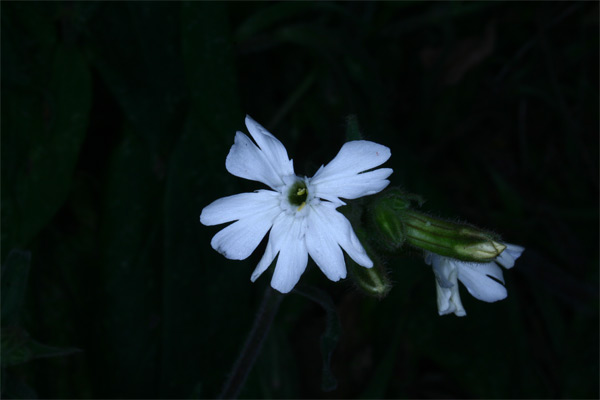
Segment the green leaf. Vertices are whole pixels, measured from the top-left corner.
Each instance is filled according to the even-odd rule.
[[[336,389],[337,385],[337,381],[331,370],[331,358],[339,340],[341,333],[341,325],[337,311],[331,297],[325,292],[315,287],[299,284],[293,291],[313,301],[321,306],[326,311],[326,326],[325,330],[321,336],[320,343],[323,364],[322,367],[322,389],[325,391],[332,391]]]
[[[26,363],[33,359],[49,357],[53,357],[69,355],[82,350],[75,348],[62,348],[44,345],[32,339],[27,332],[17,327],[12,327],[7,329],[3,328],[1,336],[1,346],[2,356],[1,363],[2,367],[11,366]]]
[[[145,142],[130,129],[126,128],[122,142],[115,150],[108,167],[101,232],[102,259],[100,295],[103,300],[98,320],[97,333],[102,339],[93,351],[98,354],[101,367],[105,369],[104,381],[100,397],[115,395],[119,397],[151,397],[157,388],[156,376],[158,369],[158,351],[160,328],[160,304],[156,293],[160,293],[161,243],[160,229],[162,221],[157,216],[162,208],[161,195],[163,187],[151,154]]]
[[[65,200],[69,192],[73,172],[86,131],[91,102],[91,82],[89,70],[80,53],[75,49],[61,45],[56,49],[50,68],[50,81],[42,91],[36,90],[34,94],[24,90],[8,89],[3,105],[3,142],[5,137],[14,153],[6,159],[3,145],[2,220],[2,248],[26,246],[33,237],[48,223]]]
[[[2,264],[1,273],[2,282],[1,285],[2,289],[1,298],[2,302],[1,307],[1,317],[2,325],[5,326],[18,323],[21,309],[23,304],[27,287],[28,278],[31,260],[31,253],[18,250],[12,250],[9,254],[6,261]]]
[[[98,10],[89,27],[89,54],[93,64],[114,95],[129,122],[134,126],[134,132],[145,140],[152,153],[164,156],[170,151],[177,137],[172,131],[178,132],[185,109],[182,105],[186,96],[180,45],[179,28],[180,4],[175,2],[138,2],[105,4]]]

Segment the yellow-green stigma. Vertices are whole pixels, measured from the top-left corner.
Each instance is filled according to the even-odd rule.
[[[307,188],[305,182],[301,181],[297,181],[290,189],[288,195],[288,199],[291,205],[299,206],[297,211],[301,211],[305,207],[308,194]]]

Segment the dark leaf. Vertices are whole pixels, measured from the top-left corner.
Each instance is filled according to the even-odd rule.
[[[160,230],[162,222],[159,216],[162,204],[160,196],[163,186],[160,181],[160,174],[146,143],[130,129],[125,129],[123,141],[115,150],[108,167],[101,232],[102,242],[101,296],[104,300],[99,314],[97,330],[98,344],[92,351],[102,355],[101,360],[106,371],[101,396],[116,394],[120,397],[151,397],[157,388],[156,376],[158,369],[158,361],[160,325],[160,303],[157,295],[160,289],[161,267],[161,239]]]
[[[3,156],[2,225],[2,247],[24,246],[49,222],[68,195],[75,165],[86,131],[91,101],[91,86],[89,70],[80,53],[75,49],[65,46],[59,46],[54,53],[49,73],[51,77],[47,87],[33,95],[23,90],[10,90],[3,105],[3,138],[8,137],[9,143],[14,145],[13,149],[24,153],[12,155],[6,162],[14,162],[6,168],[13,176],[4,176],[5,161]]]
[[[65,356],[82,351],[76,348],[64,348],[54,347],[42,344],[32,339],[27,332],[17,327],[3,328],[1,341],[2,359],[1,363],[2,367],[11,366],[26,363],[33,359],[51,357]]]
[[[9,254],[6,260],[2,265],[1,274],[2,281],[1,306],[1,314],[2,325],[5,326],[18,323],[26,292],[31,259],[31,253],[18,250],[12,250]]]
[[[183,80],[183,68],[180,50],[180,34],[179,30],[180,4],[167,2],[148,3],[138,2],[136,3],[103,3],[101,9],[97,10],[89,28],[90,55],[93,63],[114,95],[125,115],[134,128],[134,132],[142,137],[152,154],[163,157],[168,153],[177,137],[172,131],[179,132],[181,119],[185,110],[182,106],[185,98],[185,84]]]

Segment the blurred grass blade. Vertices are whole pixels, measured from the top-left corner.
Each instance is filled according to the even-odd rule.
[[[256,12],[245,20],[235,31],[235,37],[236,41],[241,41],[246,40],[250,37],[277,24],[286,19],[290,18],[297,17],[306,11],[309,11],[315,6],[309,2],[283,2],[281,3],[274,3],[270,4],[266,7],[261,8]]]
[[[346,117],[346,140],[349,141],[361,140],[362,136],[359,125],[357,116],[355,114],[351,114]]]

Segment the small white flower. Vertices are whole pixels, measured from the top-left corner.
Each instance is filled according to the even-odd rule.
[[[432,265],[436,280],[437,299],[439,315],[453,313],[458,316],[465,316],[466,314],[461,302],[457,281],[460,280],[465,286],[471,295],[480,300],[488,302],[493,302],[501,300],[507,297],[502,271],[498,264],[508,269],[513,267],[515,261],[524,251],[523,247],[511,244],[505,243],[506,248],[493,262],[483,263],[466,262],[443,256],[430,252],[425,252],[425,261],[428,265]]]
[[[306,267],[309,255],[330,280],[337,281],[346,277],[346,268],[342,249],[358,264],[370,269],[373,265],[347,219],[335,209],[345,203],[339,198],[354,199],[379,192],[389,184],[388,178],[393,169],[385,168],[368,171],[387,161],[391,154],[389,148],[369,141],[354,141],[345,143],[334,159],[327,166],[322,166],[312,178],[296,176],[284,145],[263,127],[247,115],[245,123],[257,146],[243,133],[237,131],[234,143],[226,159],[226,168],[232,174],[239,177],[264,183],[274,190],[259,190],[252,193],[244,193],[218,199],[203,209],[199,219],[203,225],[215,225],[235,221],[217,233],[211,241],[212,247],[229,259],[241,260],[247,258],[256,248],[266,234],[270,230],[269,238],[265,253],[251,276],[253,283],[279,255],[270,286],[285,294],[293,289]]]

